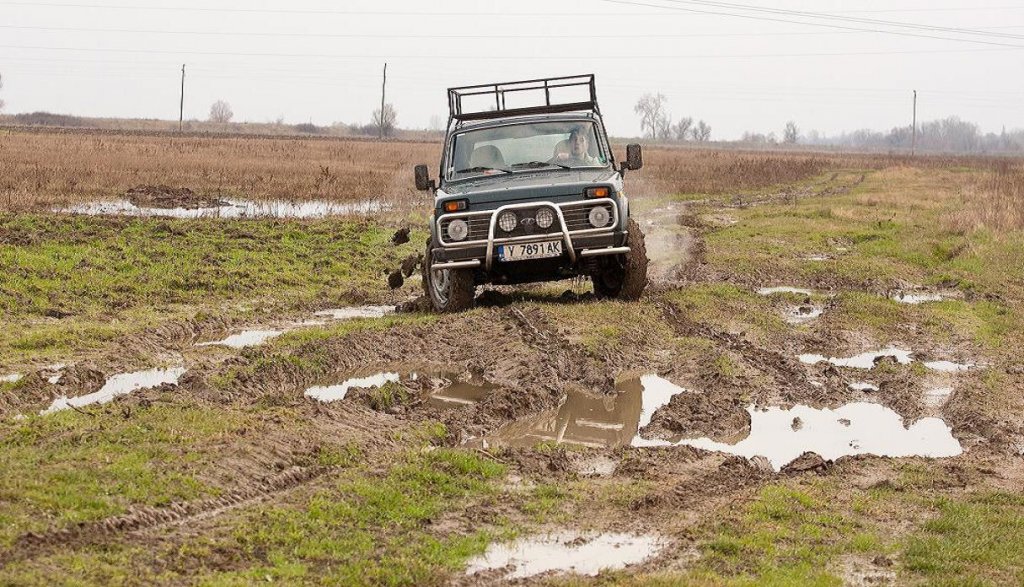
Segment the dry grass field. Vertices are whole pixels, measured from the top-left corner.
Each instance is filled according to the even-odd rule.
[[[644,169],[625,178],[632,212],[646,233],[651,282],[638,303],[596,300],[581,282],[480,290],[475,309],[455,315],[387,310],[422,293],[417,275],[391,290],[385,276],[422,249],[430,197],[412,190],[412,165],[436,165],[439,145],[294,138],[182,137],[108,133],[0,132],[0,585],[503,584],[508,568],[466,574],[484,553],[512,540],[556,533],[559,560],[625,535],[647,544],[633,564],[595,576],[535,575],[519,584],[595,585],[1004,585],[1024,583],[1024,223],[1024,161],[1001,159],[649,148]],[[120,198],[140,184],[188,188],[204,198],[388,203],[385,210],[322,218],[182,218],[54,213],[55,207]],[[152,378],[146,385],[93,404],[80,399],[108,392],[132,372]],[[764,458],[789,441],[806,453],[775,461]],[[338,402],[314,399],[345,382],[354,383]],[[651,404],[650,384],[675,390],[663,403]],[[411,242],[394,244],[391,235],[408,225]],[[249,346],[225,344],[243,333],[257,338]]]

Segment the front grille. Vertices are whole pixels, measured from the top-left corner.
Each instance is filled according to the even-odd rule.
[[[560,236],[562,231],[557,218],[552,226],[543,230],[530,220],[534,220],[539,209],[546,206],[510,210],[519,218],[515,230],[508,233],[495,226],[495,239],[540,235]],[[603,206],[609,213],[608,225],[599,228],[611,229],[614,222],[614,202],[609,201],[584,205],[565,206],[561,208],[569,232],[596,229],[589,223],[589,213],[594,206]],[[469,223],[469,236],[463,241],[451,241],[447,234],[448,226],[455,218],[442,219],[440,227],[442,239],[449,244],[455,244],[471,241],[486,241],[491,219],[489,214],[460,217]],[[528,219],[525,224],[522,219]]]
[[[589,213],[594,206],[573,206],[563,208],[563,213],[569,232],[583,230],[595,229],[589,222]],[[595,204],[607,209],[609,213],[609,217],[608,226],[596,228],[608,228],[612,223],[614,218],[613,204],[609,202],[605,203]]]
[[[507,232],[496,226],[495,231],[495,238],[506,238],[523,236],[542,235],[548,234],[561,235],[561,228],[558,223],[557,214],[554,222],[550,227],[543,229],[537,226],[535,222],[535,218],[538,211],[541,207],[535,208],[528,208],[509,210],[517,215],[518,220],[515,230]]]

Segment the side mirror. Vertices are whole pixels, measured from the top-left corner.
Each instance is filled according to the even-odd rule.
[[[429,179],[429,174],[427,165],[416,165],[414,169],[416,189],[420,191],[426,191],[435,189],[434,181]]]
[[[642,146],[638,144],[628,144],[626,148],[627,153],[624,168],[630,170],[640,170],[643,166]]]

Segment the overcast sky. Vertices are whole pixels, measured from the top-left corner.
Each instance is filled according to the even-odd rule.
[[[434,115],[445,117],[447,86],[583,73],[597,73],[599,99],[611,134],[637,135],[640,125],[632,107],[644,92],[663,92],[673,116],[707,120],[716,139],[732,139],[748,131],[779,133],[787,120],[828,133],[867,127],[885,129],[910,123],[912,89],[919,90],[919,121],[954,115],[979,123],[985,132],[1024,127],[1024,0],[869,0],[858,2],[827,0],[507,0],[503,2],[456,0],[441,2],[394,0],[332,2],[309,0],[92,0],[0,1],[0,70],[7,113],[43,110],[77,115],[177,119],[181,64],[186,63],[185,117],[205,119],[214,100],[229,101],[238,120],[262,122],[281,118],[290,123],[367,122],[380,98],[380,67],[388,61],[388,100],[398,109],[400,127],[426,128]],[[793,11],[828,13],[834,18],[798,14]]]

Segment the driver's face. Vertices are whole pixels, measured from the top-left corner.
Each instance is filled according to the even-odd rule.
[[[577,157],[586,153],[588,149],[588,142],[586,136],[581,133],[570,138],[570,144],[572,155]]]

